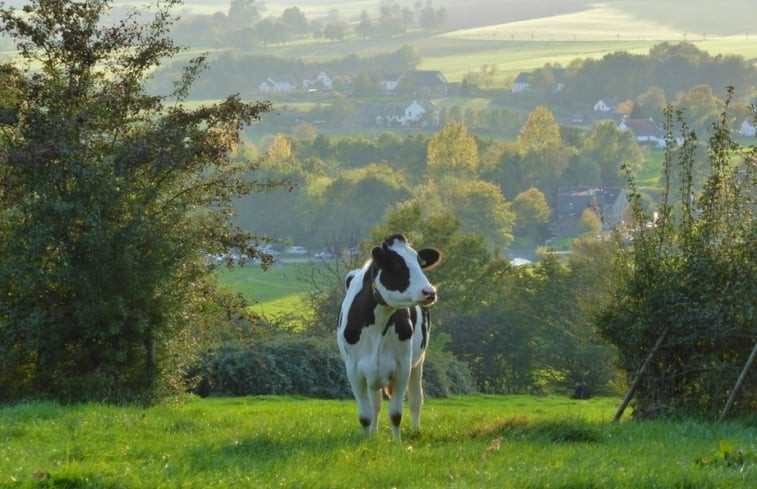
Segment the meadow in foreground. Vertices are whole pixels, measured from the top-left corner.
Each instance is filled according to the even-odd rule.
[[[689,420],[611,423],[617,399],[571,400],[559,397],[497,396],[472,396],[447,399],[429,399],[424,407],[421,432],[411,432],[405,419],[402,443],[392,440],[384,406],[378,436],[368,439],[361,434],[353,402],[285,397],[187,399],[146,409],[93,404],[64,406],[53,403],[30,403],[0,408],[0,487],[135,488],[279,487],[352,488],[496,487],[501,488],[738,488],[757,487],[757,427],[753,422],[735,421],[717,424]]]

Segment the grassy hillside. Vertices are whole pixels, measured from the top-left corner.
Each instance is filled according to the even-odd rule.
[[[280,264],[264,271],[259,266],[248,266],[241,268],[222,268],[218,270],[217,275],[222,285],[246,297],[252,304],[252,310],[260,314],[271,317],[298,311],[302,312],[304,307],[303,294],[313,288],[311,269],[322,264],[315,263]]]
[[[729,0],[716,4],[702,0],[689,2],[665,2],[614,0],[598,3],[575,1],[551,1],[529,2],[518,0],[501,1],[483,0],[467,2],[460,1],[436,1],[433,6],[446,8],[450,13],[447,27],[454,30],[434,35],[421,31],[411,31],[401,36],[367,40],[351,38],[336,42],[326,40],[295,42],[255,49],[259,52],[284,58],[317,62],[352,55],[370,56],[393,51],[405,45],[413,45],[421,57],[420,69],[441,70],[450,81],[461,81],[465,74],[479,69],[483,65],[496,65],[499,75],[495,81],[501,85],[518,73],[540,67],[547,63],[567,64],[575,58],[599,58],[608,53],[622,50],[635,54],[646,54],[652,46],[662,41],[690,41],[711,54],[736,54],[757,62],[757,26],[749,16],[740,14],[751,10],[751,3],[743,0]],[[374,16],[379,15],[376,5],[332,1],[313,4],[304,1],[300,7],[305,14],[315,18],[332,8],[337,10],[343,19],[353,19],[363,10]],[[268,14],[278,15],[285,5],[267,1]]]
[[[510,488],[745,488],[757,485],[757,427],[741,422],[714,424],[693,421],[637,422],[610,423],[617,399],[574,401],[562,398],[476,396],[426,401],[420,433],[411,433],[404,419],[402,443],[392,441],[384,406],[378,436],[368,440],[360,433],[354,402],[274,397],[191,400],[147,409],[94,405],[62,406],[52,403],[36,403],[0,408],[0,487],[135,488],[179,487],[186,488],[270,487],[295,488],[474,488],[487,487]]]
[[[307,318],[309,312],[305,300],[306,294],[318,286],[331,287],[335,284],[341,286],[346,270],[341,260],[333,261],[312,260],[295,262],[286,259],[267,270],[254,265],[229,269],[224,267],[219,269],[216,274],[221,285],[247,298],[254,312],[269,317],[295,315]]]

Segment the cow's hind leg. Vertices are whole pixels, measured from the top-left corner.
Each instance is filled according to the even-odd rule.
[[[411,413],[412,429],[418,429],[420,424],[420,413],[424,400],[424,395],[422,385],[422,381],[423,363],[421,362],[411,369],[407,392],[408,405]]]
[[[371,434],[376,432],[378,428],[378,424],[379,414],[381,409],[382,399],[382,390],[378,389],[380,390],[370,391],[369,390],[368,395],[370,400],[372,412],[372,420],[369,431]]]

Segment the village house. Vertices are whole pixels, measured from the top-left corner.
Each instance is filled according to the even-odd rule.
[[[575,236],[578,232],[578,224],[582,213],[587,209],[592,209],[598,214],[602,222],[602,229],[605,233],[615,228],[623,222],[623,216],[628,206],[625,190],[621,187],[560,187],[558,191],[555,216],[552,225],[552,232],[559,236]]]
[[[324,71],[319,72],[306,77],[303,81],[302,85],[305,90],[316,89],[333,90],[333,81],[330,75]]]
[[[516,76],[511,89],[511,93],[516,94],[530,91],[532,89],[531,84],[532,72],[521,72]],[[565,75],[564,77],[565,70],[562,68],[550,68],[551,73],[554,81],[554,92],[561,92],[565,87]]]
[[[620,102],[619,98],[609,97],[605,97],[600,99],[594,104],[593,111],[596,112],[602,112],[606,113],[611,112],[615,112]]]
[[[402,75],[399,73],[393,73],[391,74],[384,74],[379,82],[379,84],[385,95],[389,95],[393,94],[399,83],[400,79]]]
[[[530,73],[524,72],[520,72],[515,79],[513,83],[511,91],[513,94],[526,92],[530,90]]]
[[[641,144],[647,144],[659,148],[664,148],[666,145],[664,132],[651,118],[647,119],[635,119],[625,118],[616,126],[621,130],[630,130],[633,134],[636,141]]]
[[[440,71],[420,70],[411,70],[401,75],[392,93],[396,95],[403,95],[424,98],[446,97],[448,93],[448,83],[446,78]]]
[[[404,109],[404,116],[403,125],[417,125],[423,127],[438,127],[440,124],[440,109],[429,101],[425,101],[419,102],[415,100]]]
[[[268,77],[258,85],[258,92],[266,94],[277,93],[283,93],[292,92],[297,89],[297,83],[286,77]]]

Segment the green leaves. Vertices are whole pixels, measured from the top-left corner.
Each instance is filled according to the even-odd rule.
[[[742,147],[732,139],[727,123],[728,100],[718,121],[712,128],[712,135],[703,152],[695,132],[689,129],[683,112],[667,110],[667,133],[673,134],[674,116],[685,138],[681,148],[668,147],[663,169],[664,190],[654,216],[644,211],[632,178],[630,195],[634,219],[633,242],[619,257],[615,271],[617,301],[603,305],[598,318],[600,329],[618,348],[623,369],[632,377],[662,329],[669,329],[671,333],[655,357],[649,372],[641,381],[637,390],[638,414],[680,413],[713,416],[723,407],[753,344],[749,339],[757,335],[752,303],[756,294],[757,270],[755,266],[755,206],[753,194],[756,146]],[[757,401],[754,388],[745,388],[738,405],[746,412],[752,412]],[[696,184],[695,171],[705,165],[699,160],[706,155],[708,169],[701,186]]]
[[[0,393],[0,399],[41,396],[63,399],[145,400],[180,386],[181,364],[191,358],[196,345],[191,318],[199,309],[193,305],[214,295],[197,286],[209,269],[202,255],[231,248],[249,249],[250,237],[232,224],[231,199],[258,187],[255,181],[245,177],[252,166],[230,157],[239,142],[239,130],[270,108],[266,102],[247,104],[235,94],[216,104],[189,110],[180,105],[164,108],[165,97],[147,94],[141,84],[161,61],[177,52],[167,33],[173,20],[168,11],[176,2],[160,2],[151,21],[143,23],[145,12],[135,12],[111,27],[100,27],[110,2],[39,1],[32,3],[31,16],[21,16],[11,9],[0,9],[3,30],[18,37],[23,58],[42,62],[42,71],[4,71],[11,95],[2,100],[15,114],[2,120],[12,137],[1,140],[0,173],[10,184],[0,194],[0,210],[4,218],[0,227],[0,350],[10,352],[0,367],[0,383],[13,387]],[[204,65],[200,57],[184,71],[173,96],[184,94]]]

